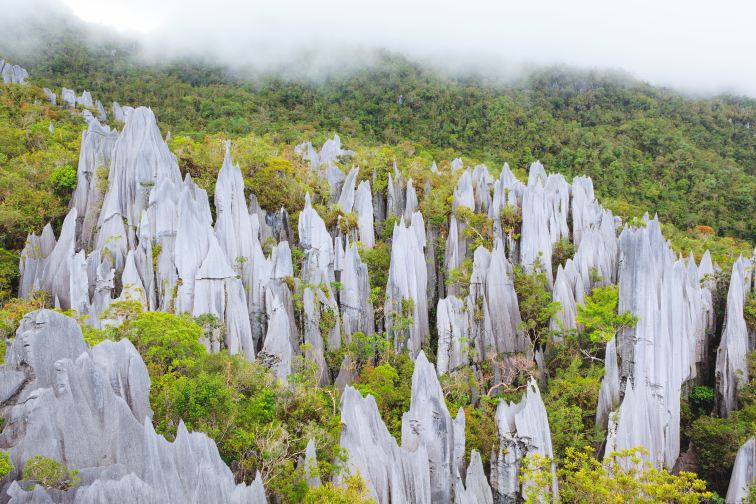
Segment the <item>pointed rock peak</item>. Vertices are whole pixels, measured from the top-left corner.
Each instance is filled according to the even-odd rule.
[[[528,187],[538,183],[545,186],[547,180],[547,176],[544,167],[538,160],[531,164],[529,172],[528,183]]]
[[[228,261],[217,240],[212,233],[208,233],[209,248],[207,253],[195,276],[196,279],[223,279],[236,277],[236,275],[232,268],[229,266]]]
[[[312,209],[311,199],[310,194],[308,191],[305,196],[304,210]]]

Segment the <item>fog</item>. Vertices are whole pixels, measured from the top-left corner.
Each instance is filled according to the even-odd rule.
[[[298,68],[301,74],[315,74],[355,63],[363,63],[375,49],[384,49],[455,72],[475,71],[506,78],[517,75],[524,67],[561,64],[578,68],[620,70],[648,82],[696,94],[735,93],[756,97],[756,39],[753,35],[753,24],[756,20],[756,2],[728,0],[626,0],[622,2],[602,0],[474,0],[460,1],[392,0],[372,1],[324,0],[316,3],[302,0],[211,0],[60,0],[79,18],[140,39],[149,57],[160,60],[176,56],[208,58],[224,64],[248,66],[267,71],[283,68]],[[5,12],[26,9],[37,0],[0,0]]]

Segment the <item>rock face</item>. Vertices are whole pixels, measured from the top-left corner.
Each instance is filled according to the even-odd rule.
[[[402,448],[414,453],[422,448],[426,455],[430,474],[431,503],[452,502],[454,484],[459,477],[458,468],[455,462],[455,452],[454,425],[445,403],[444,396],[433,365],[429,363],[422,350],[415,361],[415,367],[412,380],[412,392],[410,410],[402,416]],[[464,440],[462,440],[462,451],[464,451]]]
[[[753,437],[740,447],[737,453],[726,497],[726,504],[738,504],[746,501],[749,493],[749,488],[756,480],[756,442]]]
[[[638,318],[638,324],[619,335],[620,376],[626,383],[624,399],[619,409],[619,420],[614,445],[608,447],[607,451],[643,445],[650,451],[649,459],[657,467],[674,465],[680,450],[680,396],[683,384],[696,375],[696,360],[697,348],[705,333],[706,294],[697,277],[690,277],[684,260],[675,257],[662,235],[657,219],[650,220],[646,216],[643,228],[626,227],[619,239],[620,257],[619,277],[619,311],[629,311]]]
[[[707,361],[716,326],[714,305],[716,267],[707,252],[699,263],[676,256],[663,238],[658,220],[646,217],[640,227],[625,226],[618,239],[619,220],[597,203],[590,178],[548,174],[539,161],[531,164],[526,185],[505,164],[496,180],[484,165],[466,168],[459,157],[442,174],[456,177],[448,223],[426,223],[420,213],[422,192],[441,177],[437,165],[422,185],[393,166],[385,191],[374,191],[355,166],[345,174],[340,165],[351,154],[336,135],[318,151],[308,142],[294,148],[330,186],[327,196],[313,201],[308,193],[294,233],[286,209],[261,209],[255,194],[246,194],[241,170],[227,146],[212,198],[187,175],[183,178],[149,108],[113,105],[109,112],[86,91],[61,90],[60,104],[80,108],[88,126],[82,137],[75,194],[57,240],[49,224],[39,235],[30,234],[20,260],[19,295],[27,297],[37,290],[49,292],[57,308],[76,311],[96,327],[119,322],[104,319],[103,312],[116,300],[135,300],[148,310],[216,316],[224,326],[223,337],[204,342],[211,351],[227,350],[267,364],[281,381],[287,382],[302,344],[318,369],[318,382],[342,389],[342,445],[349,454],[349,468],[361,471],[378,502],[508,502],[520,497],[519,463],[532,452],[551,456],[550,432],[537,384],[532,382],[520,404],[500,404],[496,414],[501,448],[493,457],[490,488],[475,452],[464,467],[464,413],[451,420],[436,377],[469,367],[479,374],[482,361],[517,356],[535,360],[543,375],[548,348],[534,348],[521,327],[520,301],[514,288],[514,267],[543,271],[559,308],[549,323],[551,330],[578,330],[577,309],[596,286],[619,284],[619,310],[638,316],[638,323],[609,341],[595,422],[609,428],[606,451],[645,445],[655,466],[672,467],[679,454],[680,394],[715,364]],[[82,448],[88,477],[75,502],[88,502],[124,495],[160,502],[169,489],[184,500],[248,501],[261,498],[260,485],[242,489],[226,484],[227,469],[218,469],[217,454],[186,432],[171,445],[148,430],[147,386],[141,385],[137,358],[125,344],[66,348],[64,338],[51,343],[54,360],[33,365],[39,396],[30,386],[25,368],[11,359],[2,372],[0,397],[19,412],[14,421],[45,433],[51,451],[65,458],[69,443],[54,445],[59,429],[103,429],[101,418],[116,422],[132,444],[121,447],[108,430],[97,443]],[[354,334],[384,332],[396,351],[406,351],[416,363],[410,411],[404,415],[401,448],[380,420],[375,403],[348,386],[356,377],[354,360],[347,354],[336,378],[329,372],[326,354],[353,342]],[[752,259],[740,259],[733,267],[725,323],[716,362],[717,407],[724,416],[735,408],[737,388],[747,379],[745,357],[756,339],[744,323],[744,302],[753,287]],[[395,216],[390,255],[382,317],[375,317],[370,281],[365,251],[376,246],[376,237],[384,234],[382,220]],[[62,390],[76,391],[102,374],[112,386],[113,396],[103,393],[109,409],[105,413],[83,392],[82,425],[58,427],[58,408],[74,408]],[[473,245],[471,214],[490,218],[490,249]],[[347,231],[317,213],[322,203],[357,218],[355,227]],[[437,368],[430,364],[421,349],[430,342],[433,306],[438,337]],[[552,256],[561,241],[572,239],[576,254],[552,269]],[[61,498],[27,491],[17,485],[8,488],[16,502]],[[8,445],[29,452],[25,430],[17,430]],[[38,404],[49,420],[22,417],[30,404]],[[40,326],[59,324],[61,334],[77,331],[46,314]],[[448,282],[450,272],[469,271],[469,281]],[[17,80],[15,67],[0,63],[2,75]],[[222,483],[194,487],[204,473]],[[153,479],[158,464],[170,482]],[[30,347],[29,361],[48,354]],[[122,131],[103,125],[109,114]],[[378,173],[373,172],[372,187],[384,187]],[[46,95],[53,104],[59,98],[47,89]]]
[[[491,479],[494,492],[502,502],[515,502],[520,489],[519,470],[522,458],[534,453],[553,459],[553,452],[547,414],[536,382],[532,380],[528,384],[526,394],[520,403],[516,404],[503,401],[499,403],[496,413],[496,422],[499,434],[500,446],[497,459],[492,460]],[[557,497],[556,468],[552,463],[552,496]],[[523,485],[528,485],[527,480]]]
[[[128,340],[102,342],[90,350],[84,342],[78,324],[72,319],[48,309],[29,313],[23,320],[13,343],[7,351],[6,362],[0,369],[3,376],[18,376],[12,394],[4,394],[1,406],[5,412],[6,424],[0,438],[0,446],[9,450],[15,467],[11,479],[18,478],[27,459],[38,454],[61,461],[71,468],[79,469],[82,484],[65,493],[47,493],[39,487],[33,491],[25,491],[15,481],[4,487],[13,502],[101,502],[115,496],[119,502],[210,502],[265,503],[264,492],[259,481],[252,486],[236,485],[231,472],[221,459],[214,442],[202,433],[189,433],[181,423],[175,440],[172,444],[155,432],[150,421],[149,398],[150,383],[146,368],[138,353]]]
[[[28,72],[23,68],[18,65],[15,65],[0,59],[0,74],[2,77],[4,84],[25,84],[26,80],[29,76]]]
[[[721,416],[726,416],[737,407],[737,389],[749,381],[747,361],[747,352],[752,349],[749,343],[749,335],[744,316],[744,310],[745,298],[751,290],[752,276],[750,272],[752,265],[751,260],[741,257],[733,265],[727,298],[726,313],[720,345],[717,352],[716,367],[717,395],[717,406]]]
[[[360,474],[366,482],[371,496],[380,504],[401,503],[431,503],[431,488],[428,458],[425,449],[421,446],[413,453],[399,447],[396,441],[387,430],[379,414],[374,398],[369,395],[364,399],[356,389],[348,386],[344,390],[341,400],[341,413],[342,429],[340,445],[347,453],[346,470],[351,474]]]
[[[395,348],[399,351],[407,350],[413,358],[417,355],[425,338],[429,335],[427,293],[427,271],[424,252],[425,244],[425,232],[421,213],[415,213],[409,227],[402,221],[396,224],[393,231],[391,260],[386,291],[386,299],[384,311],[386,315],[386,327],[389,335],[393,337]],[[401,322],[411,316],[411,324],[406,324]],[[395,325],[400,326],[409,325],[405,328],[396,329]]]

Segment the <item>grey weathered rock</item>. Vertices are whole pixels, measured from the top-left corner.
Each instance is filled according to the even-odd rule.
[[[455,426],[446,406],[444,396],[433,365],[429,363],[422,350],[415,360],[415,366],[413,374],[410,410],[402,416],[402,449],[415,452],[421,449],[426,453],[430,476],[431,501],[435,503],[448,503],[452,502],[454,484],[459,475],[457,461],[455,457]]]
[[[12,64],[1,59],[0,60],[0,74],[5,84],[26,84],[26,80],[29,76],[28,72],[23,68],[16,64]]]
[[[621,449],[644,445],[650,452],[648,458],[656,466],[672,467],[679,456],[680,396],[683,384],[695,376],[697,349],[705,327],[704,322],[705,308],[703,288],[687,276],[685,260],[677,259],[663,238],[658,221],[645,218],[644,228],[624,228],[619,240],[620,256],[619,265],[619,311],[629,311],[639,318],[637,325],[622,332],[618,340],[621,379],[632,380],[627,382],[614,437],[612,449]]]
[[[77,107],[85,107],[90,109],[94,109],[95,107],[92,97],[90,92],[85,90],[80,97],[76,97],[76,103]]]
[[[517,297],[514,288],[514,277],[512,265],[506,258],[504,252],[504,246],[501,240],[497,240],[492,251],[486,282],[486,294],[487,312],[491,320],[492,339],[497,352],[501,353],[520,352],[526,349],[527,339],[523,331],[519,328],[521,321]]]
[[[340,279],[342,285],[339,296],[340,310],[344,336],[347,342],[351,342],[351,335],[358,331],[368,335],[374,333],[374,323],[373,306],[370,300],[371,293],[367,265],[362,262],[359,255],[356,242],[351,245],[347,244]]]
[[[44,87],[46,88],[43,88],[43,91],[50,102],[53,106],[57,105],[57,97],[55,93],[48,88]]]
[[[738,504],[747,501],[751,485],[756,481],[756,442],[752,436],[749,440],[740,447],[737,453],[728,488],[725,501],[728,504]]]
[[[125,122],[126,116],[124,110],[118,102],[113,102],[111,107],[112,111],[113,119],[114,121]]]
[[[394,340],[395,348],[400,351],[406,348],[413,358],[419,353],[423,341],[429,334],[427,291],[427,271],[424,254],[425,234],[421,214],[415,213],[411,224],[408,228],[403,221],[395,225],[393,232],[391,258],[386,293],[386,300],[384,309],[387,331]],[[394,332],[395,320],[403,316],[412,316],[412,322],[407,329]]]
[[[292,347],[289,336],[290,322],[288,314],[281,300],[277,297],[273,297],[270,309],[268,324],[268,331],[265,338],[263,348],[259,355],[260,360],[274,371],[275,376],[284,383],[288,383],[288,378],[292,371],[291,367],[293,358],[295,351]]]
[[[76,107],[76,96],[75,91],[63,87],[61,91],[61,97],[63,102],[70,108]]]
[[[114,145],[118,136],[117,132],[105,126],[101,126],[98,121],[91,121],[86,131],[82,133],[82,137],[77,174],[77,184],[73,197],[72,206],[76,207],[81,223],[80,235],[77,244],[82,247],[89,247],[95,234],[100,211],[104,197],[103,188],[107,186],[108,170]]]
[[[493,504],[494,502],[492,491],[485,474],[481,458],[477,450],[473,449],[470,456],[470,464],[468,468],[464,484],[459,480],[456,486],[458,490],[455,496],[455,504]]]
[[[503,502],[515,502],[520,489],[519,470],[521,459],[534,453],[554,459],[547,414],[536,382],[530,379],[526,394],[519,404],[500,402],[496,412],[496,422],[500,439],[500,447],[497,459],[492,462],[492,486],[495,492]],[[558,495],[555,466],[552,462],[552,478],[551,493],[554,498]],[[521,486],[525,487],[530,483],[526,482]]]
[[[431,485],[428,458],[423,445],[419,445],[416,451],[410,452],[398,446],[396,441],[387,430],[379,414],[375,400],[371,395],[363,398],[358,391],[348,385],[344,390],[341,400],[341,413],[342,429],[340,445],[347,453],[346,469],[348,474],[360,473],[366,482],[370,494],[379,504],[402,503],[431,504]]]
[[[305,286],[302,297],[303,308],[304,342],[310,346],[305,355],[318,366],[318,372],[316,377],[319,384],[325,384],[329,383],[330,379],[325,358],[325,346],[320,327],[321,307],[320,302],[313,289]]]
[[[354,211],[357,215],[358,223],[359,240],[365,247],[369,249],[373,247],[375,243],[374,223],[373,206],[370,182],[364,179],[359,185],[357,189],[354,204]]]
[[[340,195],[337,203],[344,213],[351,213],[355,202],[355,188],[356,178],[359,172],[359,167],[353,167],[348,174],[344,181]]]
[[[438,346],[437,355],[437,368],[439,375],[452,371],[469,363],[470,358],[465,340],[469,340],[470,329],[469,324],[469,316],[462,301],[453,295],[438,301],[436,316],[437,320]]]
[[[38,454],[61,461],[70,467],[80,470],[81,485],[67,493],[39,491],[26,492],[16,483],[4,486],[13,502],[99,502],[113,496],[126,503],[147,502],[266,502],[259,484],[248,487],[234,484],[232,473],[223,463],[213,442],[202,433],[188,433],[183,423],[179,425],[176,439],[172,444],[156,434],[149,419],[149,376],[139,354],[128,340],[106,341],[88,351],[78,325],[74,320],[49,310],[42,310],[29,314],[23,319],[5,365],[0,368],[5,376],[10,371],[27,375],[20,391],[1,404],[5,409],[6,427],[0,436],[0,443],[9,448],[16,469],[11,476],[12,481],[18,477],[27,459]]]
[[[403,216],[404,214],[405,206],[403,186],[403,178],[394,161],[393,174],[389,173],[388,178],[386,212],[387,216],[395,215],[396,216]]]
[[[309,488],[315,488],[321,486],[321,480],[319,474],[317,459],[316,454],[316,449],[314,439],[310,439],[306,447],[304,462],[304,472]]]
[[[596,416],[596,425],[606,428],[609,418],[609,414],[616,409],[619,404],[620,398],[620,385],[616,346],[616,339],[612,338],[606,346],[605,357],[605,373],[602,379]]]
[[[721,416],[726,416],[737,407],[737,390],[749,381],[747,361],[747,354],[749,350],[749,337],[744,315],[745,298],[751,290],[751,278],[750,269],[752,265],[750,259],[741,257],[733,265],[727,297],[726,313],[720,345],[717,352],[716,367],[717,395],[717,406]]]
[[[418,198],[416,192],[414,188],[412,179],[410,178],[407,183],[406,191],[405,196],[405,207],[403,215],[405,220],[411,220],[412,216],[418,209],[419,205]]]

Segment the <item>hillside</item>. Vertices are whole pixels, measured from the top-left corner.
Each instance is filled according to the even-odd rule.
[[[79,26],[63,25],[32,52],[8,52],[30,71],[29,83],[0,83],[0,213],[3,376],[0,488],[16,503],[46,497],[54,502],[154,501],[169,502],[432,502],[585,501],[718,502],[751,492],[756,387],[752,335],[756,327],[755,209],[756,101],[740,98],[694,99],[615,76],[562,69],[543,70],[511,84],[447,76],[394,55],[383,55],[377,64],[316,82],[246,74],[202,63],[144,64],[128,40],[89,41]],[[57,476],[31,474],[35,455],[44,455]]]
[[[754,240],[756,178],[756,100],[734,97],[692,99],[621,76],[564,69],[544,69],[505,84],[481,77],[452,78],[396,55],[379,54],[370,68],[349,68],[318,81],[288,79],[228,69],[208,62],[179,61],[160,66],[141,63],[139,47],[127,40],[95,32],[68,19],[45,23],[55,29],[39,30],[39,26],[17,27],[19,33],[39,33],[35,51],[9,49],[8,58],[21,57],[40,86],[88,89],[105,103],[151,104],[162,130],[199,139],[206,134],[245,135],[275,135],[277,142],[296,144],[304,138],[320,143],[337,131],[347,144],[404,146],[429,159],[449,159],[464,154],[472,165],[476,160],[498,167],[506,161],[513,167],[525,167],[536,159],[568,176],[584,174],[592,177],[599,195],[618,213],[640,216],[644,211],[655,212],[684,231],[697,225],[712,227],[718,235]]]

